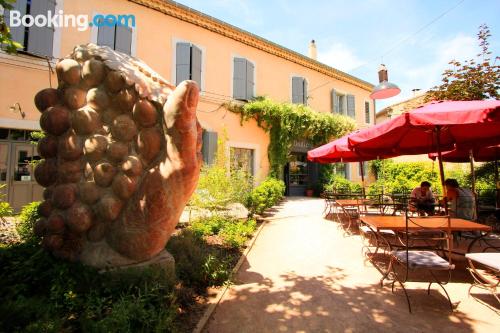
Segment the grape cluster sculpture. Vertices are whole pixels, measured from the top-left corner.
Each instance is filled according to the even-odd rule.
[[[176,225],[185,206],[197,184],[201,163],[201,129],[195,116],[199,93],[196,83],[187,80],[176,87],[170,84],[139,60],[106,47],[89,44],[77,46],[70,55],[57,63],[56,70],[59,84],[57,89],[49,88],[42,90],[35,95],[35,105],[41,113],[40,124],[46,136],[38,142],[38,151],[43,160],[35,169],[35,180],[45,188],[39,211],[42,218],[35,224],[35,233],[42,237],[42,246],[58,257],[100,268],[124,266],[149,260],[163,250]]]

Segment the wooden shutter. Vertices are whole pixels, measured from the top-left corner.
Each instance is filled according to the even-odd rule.
[[[34,54],[53,57],[53,49],[54,27],[38,27],[35,25],[29,28],[27,51]],[[38,0],[36,1],[31,1],[30,14],[34,17],[41,15],[47,16],[49,11],[55,13],[55,0]]]
[[[292,80],[292,103],[303,103],[304,99],[303,92],[303,78],[299,77],[293,77]]]
[[[345,174],[345,178],[349,180],[351,179],[351,176],[350,163],[346,163],[344,164],[345,168],[344,167]]]
[[[370,106],[369,102],[365,102],[365,121],[366,123],[370,123]]]
[[[176,85],[179,85],[182,81],[190,79],[190,43],[177,43],[176,46]]]
[[[202,140],[202,150],[203,160],[206,165],[211,165],[214,163],[217,152],[217,143],[218,137],[217,132],[212,132],[204,130],[203,129]]]
[[[242,58],[234,58],[234,62],[233,85],[233,99],[244,100],[246,99],[246,76],[247,72],[246,65],[247,61]]]
[[[108,46],[112,49],[116,48],[115,47],[115,26],[109,26],[104,24],[104,25],[98,27],[98,31],[97,44],[101,46]]]
[[[254,64],[247,60],[246,63],[246,100],[250,100],[254,98]]]
[[[114,49],[117,51],[130,55],[131,55],[132,33],[132,28],[127,26],[123,26],[117,25],[116,28],[115,45]]]
[[[9,26],[11,35],[12,36],[12,40],[17,42],[24,46],[25,46],[25,30],[26,28],[21,25],[18,27],[10,27],[10,15],[9,10],[4,10],[5,23]],[[20,11],[21,17],[26,14],[27,6],[27,0],[18,0],[13,4],[13,10]]]
[[[308,95],[308,84],[306,79],[303,79],[303,104],[306,105],[307,105]]]
[[[339,107],[337,101],[337,97],[335,89],[332,89],[331,92],[331,112],[334,113],[339,113]]]
[[[347,115],[352,118],[355,118],[355,99],[354,95],[347,95]]]
[[[194,45],[191,45],[191,80],[195,81],[197,83],[200,90],[202,89],[201,83],[202,73],[202,50]]]

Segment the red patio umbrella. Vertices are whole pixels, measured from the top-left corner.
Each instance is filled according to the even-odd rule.
[[[362,162],[382,158],[389,158],[397,155],[388,155],[386,154],[377,156],[369,155],[360,155],[348,147],[348,136],[344,136],[327,144],[323,145],[307,152],[307,157],[309,161],[320,163],[336,163],[359,162],[360,172],[362,180],[362,188],[364,193],[364,171]]]
[[[450,150],[457,146],[470,145],[479,147],[500,144],[500,101],[492,100],[486,101],[455,101],[433,102],[424,105],[409,112],[404,113],[399,116],[369,128],[355,132],[348,136],[349,147],[355,152],[362,155],[392,154],[403,155],[423,154],[437,151],[439,161],[441,182],[444,183],[444,173],[440,156],[442,150]]]
[[[375,155],[366,154],[362,155],[355,152],[348,146],[348,136],[344,136],[331,142],[311,150],[306,154],[309,161],[321,163],[335,163],[340,162],[344,163],[351,162],[360,162],[383,158],[388,158],[398,156],[394,154],[390,155],[387,154]]]

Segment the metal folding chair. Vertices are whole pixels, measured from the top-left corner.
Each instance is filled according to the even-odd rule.
[[[411,306],[409,297],[405,285],[411,272],[419,270],[428,272],[430,277],[427,291],[430,295],[430,288],[433,283],[437,283],[444,292],[449,302],[450,308],[453,312],[453,305],[444,285],[448,283],[451,277],[451,271],[456,267],[451,261],[452,242],[451,221],[449,216],[436,216],[412,218],[406,212],[405,217],[404,248],[391,251],[391,260],[389,270],[393,278],[391,289],[394,293],[394,286],[396,282],[401,286],[405,294],[407,300],[409,312],[411,313]],[[426,235],[426,242],[431,240],[438,243],[444,243],[443,246],[437,246],[434,248],[430,248],[427,242],[420,247],[410,239],[413,235],[417,235],[417,238],[422,238],[422,234]],[[448,271],[448,277],[447,281],[441,281],[434,273],[438,271]],[[447,259],[444,259],[435,252],[445,251]],[[403,276],[398,272],[397,267],[401,267],[405,270]],[[424,233],[415,233],[415,226]],[[412,229],[408,229],[411,223]],[[434,223],[425,223],[430,221]]]
[[[466,256],[468,264],[467,268],[474,280],[469,288],[468,293],[470,295],[471,290],[474,286],[489,291],[496,299],[500,304],[500,300],[498,296],[498,291],[500,283],[500,253],[495,252],[493,253],[467,253]]]

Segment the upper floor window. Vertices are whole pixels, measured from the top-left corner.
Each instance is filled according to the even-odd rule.
[[[29,28],[24,26],[18,22],[10,22],[10,11],[6,9],[4,13],[5,21],[10,29],[13,40],[19,43],[23,46],[21,51],[25,51],[36,55],[53,57],[54,27],[39,27],[35,24],[32,24]],[[56,0],[17,0],[13,5],[13,11],[18,11],[20,14],[18,21],[25,15],[30,15],[35,18],[38,15],[48,16],[49,11],[55,14]]]
[[[233,75],[233,98],[240,100],[249,100],[253,99],[254,95],[254,72],[255,68],[254,64],[246,59],[242,58],[234,58],[233,63],[234,74]]]
[[[196,82],[201,90],[202,61],[202,53],[201,49],[191,43],[179,42],[176,45],[176,85],[180,84],[183,80],[192,80]]]
[[[128,26],[122,25],[115,25],[113,26],[103,25],[98,27],[97,44],[103,46],[108,46],[112,49],[126,54],[131,55],[132,45],[132,28]]]
[[[308,100],[307,91],[307,82],[305,78],[301,77],[292,77],[292,103],[302,104],[307,105],[307,98]]]
[[[352,118],[355,118],[355,96],[353,95],[341,93],[332,88],[331,94],[332,108],[332,112],[337,114],[346,115]]]
[[[366,123],[370,123],[370,103],[365,101],[365,121]]]

